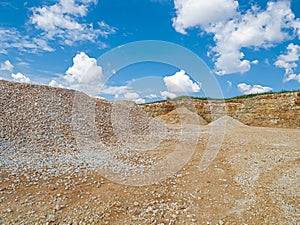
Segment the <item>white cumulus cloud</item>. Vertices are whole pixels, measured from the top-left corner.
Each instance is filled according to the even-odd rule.
[[[134,102],[138,104],[142,104],[146,103],[146,100],[142,98],[137,98],[139,99],[134,99]]]
[[[163,98],[167,99],[171,99],[176,98],[177,95],[173,93],[171,93],[167,91],[161,91],[160,93]]]
[[[212,25],[230,18],[236,14],[236,10],[238,6],[238,1],[232,0],[211,0],[207,1],[191,0],[174,0],[174,3],[177,14],[177,17],[173,19],[173,25],[177,32],[184,34],[187,34],[186,29],[189,28],[198,26],[204,28],[210,25]]]
[[[300,74],[296,74],[295,71],[295,70],[298,66],[298,62],[300,57],[300,46],[292,43],[290,43],[287,47],[287,53],[285,54],[281,54],[277,59],[274,64],[276,67],[285,69],[285,76],[284,81],[296,80],[297,81],[300,83]]]
[[[57,3],[50,5],[44,5],[30,8],[30,12],[29,19],[26,25],[32,25],[37,29],[33,32],[31,31],[21,32],[16,28],[6,28],[0,27],[0,35],[1,39],[0,44],[0,53],[7,54],[10,49],[16,49],[23,52],[38,53],[43,51],[52,52],[56,50],[49,45],[50,42],[57,41],[59,44],[72,46],[77,42],[87,41],[88,42],[97,43],[99,47],[105,48],[107,45],[99,40],[99,37],[107,38],[110,35],[116,33],[116,28],[110,26],[103,21],[94,24],[87,22],[86,16],[87,17],[89,9],[99,1],[96,0],[57,0]]]
[[[4,61],[6,62],[0,64],[0,70],[4,71],[8,71],[12,72],[14,67],[9,60]]]
[[[190,77],[186,74],[184,70],[181,70],[170,76],[165,76],[163,79],[166,86],[168,90],[168,92],[175,93],[192,93],[199,92],[201,88],[200,84],[197,83],[192,81]]]
[[[145,99],[141,98],[139,94],[135,92],[128,92],[124,93],[124,98],[127,100],[133,101],[138,104],[141,104],[146,102]]]
[[[64,88],[64,86],[56,81],[57,80],[51,80],[48,85],[52,87],[55,87]]]
[[[11,76],[15,81],[23,83],[30,83],[30,78],[25,76],[26,75],[21,74],[23,73],[17,72],[19,73],[13,74]]]
[[[88,9],[92,4],[96,4],[98,1],[91,1],[59,0],[59,2],[53,5],[48,6],[36,7],[32,8],[32,14],[30,18],[30,22],[38,29],[43,30],[43,37],[47,40],[51,40],[55,38],[59,38],[64,44],[69,45],[73,45],[77,41],[88,41],[95,42],[100,35],[106,37],[110,34],[115,33],[115,29],[111,27],[103,22],[98,23],[98,28],[94,28],[94,25],[90,23],[84,23],[82,18],[87,17]]]
[[[83,52],[79,52],[73,59],[73,66],[69,67],[64,78],[67,82],[71,83],[78,82],[76,83],[81,83],[100,82],[102,77],[102,69],[101,67],[97,65],[97,61],[95,58],[91,58]]]
[[[141,98],[139,94],[135,92],[127,92],[125,93],[124,94],[124,98],[127,100],[133,101],[138,104],[142,104],[146,102],[146,100],[142,98]]]
[[[250,70],[252,64],[257,63],[256,59],[252,60],[248,59],[242,49],[249,48],[256,50],[263,48],[268,48],[275,45],[296,35],[296,33],[300,34],[300,21],[291,10],[290,1],[286,1],[268,2],[265,10],[255,6],[245,12],[241,12],[238,7],[238,2],[231,0],[213,0],[209,1],[185,0],[174,0],[177,14],[177,17],[173,19],[173,27],[179,32],[185,34],[187,28],[199,27],[204,31],[214,35],[215,46],[212,47],[211,54],[215,63],[215,70],[217,74],[222,75],[236,73],[244,73]],[[219,13],[213,13],[219,10]]]
[[[131,100],[136,99],[140,97],[138,93],[134,92],[128,92],[124,94],[124,97],[129,100]]]
[[[265,86],[257,85],[250,85],[245,83],[241,83],[237,85],[238,88],[241,93],[246,94],[254,94],[268,92],[273,90],[273,88]]]

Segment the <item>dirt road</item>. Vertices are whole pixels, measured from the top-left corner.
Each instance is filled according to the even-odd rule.
[[[279,129],[248,127],[230,127],[225,129],[225,136],[218,154],[206,170],[200,172],[199,167],[209,140],[211,128],[207,126],[198,127],[191,125],[187,136],[194,139],[195,134],[199,135],[198,143],[195,147],[192,157],[185,166],[170,177],[160,183],[143,186],[125,185],[112,182],[99,172],[91,170],[88,163],[80,165],[73,162],[72,166],[57,164],[57,168],[65,170],[60,174],[50,175],[51,171],[45,168],[39,171],[17,171],[7,172],[4,167],[1,172],[0,207],[1,214],[0,218],[1,224],[172,224],[298,224],[300,220],[299,194],[300,186],[299,175],[300,129]],[[163,155],[172,153],[180,141],[177,136],[182,135],[182,128],[173,126],[171,133],[160,144],[157,148],[149,153],[139,153],[140,155],[151,154],[146,156],[158,161]],[[21,153],[11,156],[17,161]],[[189,142],[187,137],[183,142]],[[140,157],[134,163],[139,163]],[[55,156],[50,159],[55,161]]]

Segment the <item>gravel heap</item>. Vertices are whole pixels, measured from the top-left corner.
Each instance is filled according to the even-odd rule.
[[[191,111],[185,107],[179,107],[181,108],[177,108],[168,113],[157,117],[158,119],[162,119],[165,123],[170,124],[182,124],[180,123],[188,124],[192,124],[207,125],[207,121],[205,120],[200,116],[198,116],[198,114]]]
[[[149,116],[147,113],[134,103],[129,101],[117,101],[112,103],[113,110],[112,111],[112,126],[115,134],[124,147],[125,146],[132,148],[145,148],[145,144],[147,144],[149,148],[153,149],[159,142],[165,138],[167,132],[167,128],[158,121]]]
[[[134,172],[134,165],[129,165],[130,161],[120,162],[120,150],[126,159],[133,157],[145,141],[156,146],[167,131],[161,123],[150,117],[135,104],[128,102],[118,102],[113,104],[105,100],[91,98],[83,93],[71,90],[43,86],[9,82],[0,80],[0,144],[1,148],[0,157],[0,167],[15,171],[24,170],[28,171],[35,170],[56,176],[64,173],[66,166],[74,170],[82,166],[94,170],[105,165],[115,166],[119,171],[121,164],[124,170]],[[116,166],[116,157],[119,161]],[[91,157],[96,156],[96,160]]]
[[[235,127],[245,127],[246,125],[239,121],[229,116],[225,115],[226,116],[223,116],[216,120],[208,124],[210,126],[218,126]]]

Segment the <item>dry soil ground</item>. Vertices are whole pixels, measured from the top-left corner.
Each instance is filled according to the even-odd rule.
[[[140,186],[121,184],[110,181],[98,171],[92,171],[88,167],[82,166],[60,175],[46,177],[43,172],[33,171],[24,173],[18,172],[8,172],[3,168],[1,173],[0,206],[0,224],[7,224],[300,224],[300,210],[299,203],[300,191],[299,175],[300,133],[300,129],[277,129],[239,126],[226,128],[225,135],[222,145],[215,159],[204,171],[200,171],[199,167],[211,133],[211,128],[207,126],[201,126],[189,125],[188,133],[183,140],[177,137],[182,135],[183,129],[178,125],[172,125],[168,135],[151,154],[156,161],[162,155],[172,152],[180,142],[187,143],[199,133],[199,138],[192,157],[187,164],[173,175],[160,183]],[[68,165],[56,165],[68,171]]]

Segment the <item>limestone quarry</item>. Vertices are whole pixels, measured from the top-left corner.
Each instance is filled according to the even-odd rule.
[[[300,92],[273,93],[247,98],[223,100],[180,99],[139,105],[126,101],[111,102],[91,97],[77,91],[36,85],[16,83],[0,80],[0,224],[166,224],[240,224],[300,224]]]
[[[168,101],[158,102],[142,105],[144,110],[154,117],[163,115],[170,112],[176,108],[183,106],[198,114],[208,122],[211,122],[224,115],[230,116],[247,125],[263,127],[286,128],[300,128],[300,121],[299,117],[300,113],[300,92],[288,92],[286,93],[268,93],[263,95],[259,95],[251,98],[240,98],[225,100],[215,100],[211,99],[201,100],[188,98],[176,101],[177,102]]]

